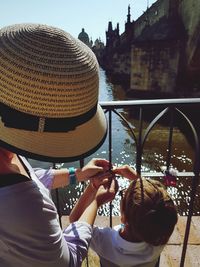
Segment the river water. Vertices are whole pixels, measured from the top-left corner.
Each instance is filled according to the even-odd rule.
[[[128,164],[135,168],[135,146],[134,141],[129,131],[120,118],[114,114],[112,117],[112,142],[113,146],[112,153],[112,163],[118,165]],[[145,146],[142,161],[142,170],[147,172],[154,171],[160,171],[160,167],[166,164],[168,132],[168,128],[158,124],[151,133]],[[193,154],[193,150],[186,138],[180,131],[181,130],[175,128],[173,134],[173,145],[172,166],[179,171],[192,171]],[[177,178],[177,187],[170,187],[167,189],[177,205],[177,208],[180,215],[186,215],[188,212],[188,204],[190,200],[191,178],[187,177],[182,178]],[[100,91],[99,100],[102,101],[123,100],[127,100],[124,89],[119,85],[115,85],[111,83],[102,69],[100,69]],[[69,213],[75,202],[79,197],[85,185],[81,184],[74,186],[69,186],[59,190],[59,200],[62,214],[69,214]],[[108,151],[108,140],[106,139],[104,143],[97,152],[86,159],[85,162],[87,162],[93,157],[109,158]],[[133,129],[137,132],[138,128],[138,120],[129,117],[129,112],[122,109],[119,112],[129,120]],[[120,215],[119,208],[120,196],[117,194],[115,199],[112,203],[112,215]],[[47,168],[52,164],[50,163],[38,162],[30,159],[30,163],[34,166],[38,166]],[[109,215],[110,211],[108,203],[99,210],[99,215]],[[118,178],[120,188],[124,188],[128,186],[129,182],[127,179],[122,178]],[[73,166],[78,167],[78,162],[73,162],[61,165],[65,167]],[[199,215],[199,197],[197,197],[195,215]],[[149,123],[144,123],[144,129],[148,126]]]

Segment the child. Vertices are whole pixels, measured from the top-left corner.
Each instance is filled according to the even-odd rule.
[[[114,173],[126,177],[132,181],[127,189],[122,191],[122,197],[120,206],[121,212],[121,219],[122,225],[116,226],[113,230],[109,227],[100,228],[95,226],[93,230],[93,236],[90,246],[100,257],[101,266],[106,267],[117,267],[121,266],[126,267],[134,266],[147,267],[154,267],[165,245],[168,241],[172,233],[177,222],[177,212],[172,200],[166,191],[159,182],[138,177],[135,171],[129,166],[125,165],[114,170]],[[82,205],[81,200],[78,205]]]

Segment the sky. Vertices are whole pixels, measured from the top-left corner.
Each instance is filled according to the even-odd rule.
[[[114,29],[119,22],[120,34],[124,31],[124,24],[127,19],[128,5],[130,5],[131,11],[131,21],[136,19],[145,12],[148,4],[149,8],[156,0],[5,0],[1,1],[0,24],[0,28],[13,24],[20,23],[40,23],[58,27],[68,32],[76,38],[81,31],[83,27],[93,41],[94,41],[98,38],[105,42],[105,32],[107,29],[109,20],[113,22],[113,27]]]

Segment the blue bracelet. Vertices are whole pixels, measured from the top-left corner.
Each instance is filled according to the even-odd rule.
[[[76,184],[76,180],[77,182],[75,171],[77,170],[73,167],[71,167],[68,169],[69,173],[69,184],[72,185]]]

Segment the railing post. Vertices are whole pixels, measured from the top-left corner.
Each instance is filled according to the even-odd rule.
[[[194,176],[192,184],[191,197],[189,205],[189,209],[188,216],[187,220],[185,233],[182,252],[181,258],[180,267],[184,267],[185,258],[186,254],[187,246],[189,237],[191,222],[193,214],[194,204],[196,191],[199,184],[200,163],[200,149],[199,144],[200,146],[199,138],[195,130],[193,129],[194,136],[195,140],[195,153],[194,172],[195,176]]]
[[[84,164],[84,159],[81,159],[79,162],[80,168],[83,168]],[[89,267],[89,260],[88,255],[87,253],[86,260],[86,266]],[[83,181],[80,183],[84,185],[83,192],[85,188],[85,184],[86,185],[84,181]]]
[[[169,170],[171,160],[172,144],[173,131],[174,125],[174,108],[172,107],[170,107],[170,123],[169,134],[168,149],[166,164],[167,170]]]
[[[110,108],[109,113],[109,137],[108,135],[109,139],[109,157],[110,167],[110,171],[112,168],[112,111]],[[110,226],[112,229],[112,200],[110,203]]]
[[[143,120],[143,111],[142,107],[140,107],[139,116],[139,126],[138,141],[136,149],[136,170],[139,175],[141,175],[141,166],[142,160],[141,162],[142,148],[143,147],[142,140],[142,136]]]
[[[182,253],[181,258],[180,267],[184,267],[184,265],[186,253],[188,242],[190,230],[191,222],[193,214],[194,204],[196,189],[198,185],[198,177],[196,174],[193,180],[191,194],[191,200],[190,200],[188,216],[187,220],[185,233],[184,237]]]
[[[55,189],[56,199],[56,206],[59,218],[59,222],[62,229],[61,213],[59,199],[59,189],[57,188]],[[56,169],[56,165],[57,164],[53,163],[53,168]]]

